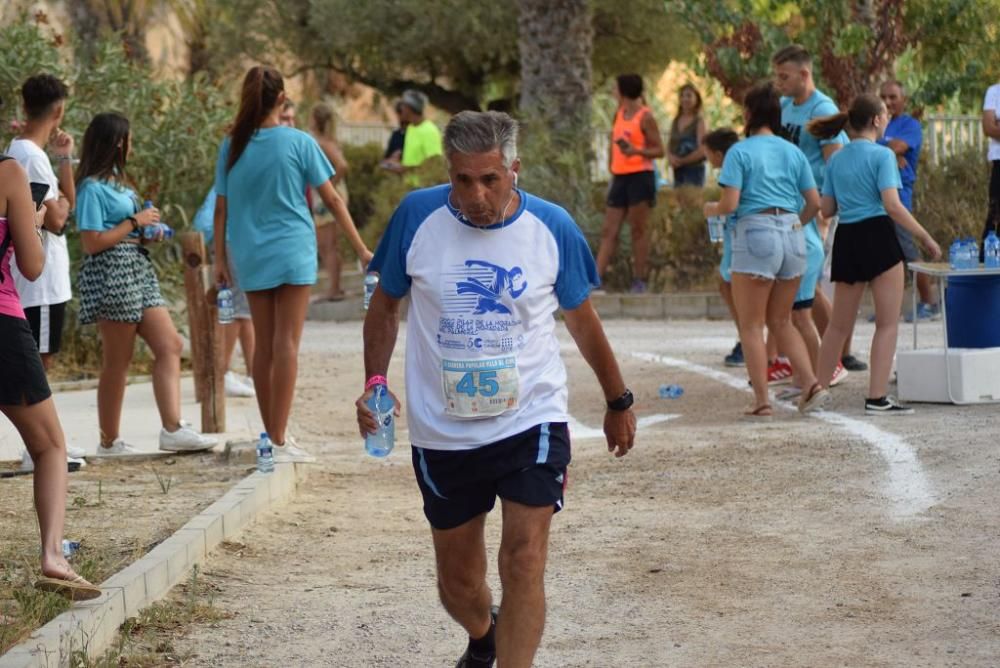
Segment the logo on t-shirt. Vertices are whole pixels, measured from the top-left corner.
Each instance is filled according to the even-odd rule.
[[[527,285],[523,270],[518,266],[514,266],[509,269],[481,260],[469,259],[465,263],[466,270],[462,279],[455,282],[456,295],[464,299],[454,301],[456,306],[460,305],[471,309],[473,315],[492,313],[511,315],[510,307],[501,302],[506,296],[515,301],[525,290]]]
[[[797,146],[798,146],[801,138],[802,126],[788,123],[783,125],[782,132],[783,138]]]

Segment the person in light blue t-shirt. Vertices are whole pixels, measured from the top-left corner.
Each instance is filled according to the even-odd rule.
[[[263,424],[275,448],[275,461],[314,462],[314,458],[285,437],[296,379],[298,347],[317,270],[317,250],[314,224],[305,196],[306,186],[312,186],[336,217],[356,252],[366,264],[373,256],[363,243],[341,197],[336,193],[330,179],[335,172],[315,140],[306,133],[280,124],[280,116],[286,99],[283,80],[278,70],[257,65],[249,70],[243,82],[240,106],[231,131],[221,145],[216,169],[215,246],[215,271],[217,283],[230,284],[229,255],[241,287],[247,293],[256,337],[253,375]]]
[[[769,82],[757,86],[747,93],[744,105],[747,138],[728,150],[719,179],[723,192],[720,202],[705,204],[705,216],[725,216],[735,212],[738,218],[733,243],[731,271],[733,295],[739,320],[740,338],[756,402],[746,415],[755,418],[769,418],[772,414],[768,393],[767,354],[764,339],[764,323],[789,357],[797,381],[804,390],[800,396],[799,410],[806,413],[821,407],[829,396],[813,375],[808,351],[799,333],[791,324],[792,304],[805,268],[806,250],[802,226],[814,217],[819,207],[819,197],[812,172],[803,152],[780,137],[781,110],[779,98],[773,84]]]
[[[877,97],[867,94],[856,97],[848,111],[810,122],[809,131],[817,137],[831,137],[849,125],[854,140],[830,159],[823,188],[822,211],[825,216],[840,215],[834,241],[831,277],[836,286],[832,320],[822,339],[818,371],[819,379],[831,378],[844,342],[851,331],[866,286],[870,285],[876,309],[876,326],[871,348],[871,368],[865,408],[867,414],[903,414],[913,412],[886,394],[895,350],[904,284],[903,253],[896,234],[896,225],[903,227],[924,245],[935,260],[941,256],[941,250],[924,228],[914,219],[900,199],[901,182],[895,154],[889,149],[876,143],[884,132],[889,120],[886,105]]]

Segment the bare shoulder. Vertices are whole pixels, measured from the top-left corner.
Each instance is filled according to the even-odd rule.
[[[13,188],[27,179],[26,173],[17,161],[12,159],[0,161],[0,196],[6,197],[9,193],[13,192]]]

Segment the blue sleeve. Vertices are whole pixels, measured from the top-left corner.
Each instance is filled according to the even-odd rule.
[[[77,192],[76,199],[75,216],[78,229],[85,231],[103,231],[105,227],[105,213],[99,185],[92,180],[88,180],[83,183]]]
[[[411,277],[407,274],[406,256],[420,222],[418,218],[420,214],[415,208],[411,194],[404,198],[393,214],[370,262],[369,271],[379,272],[379,284],[382,290],[391,297],[400,299],[408,293],[411,283]]]
[[[836,170],[836,164],[837,154],[835,154],[827,165],[821,195],[836,199],[835,185],[834,185]]]
[[[223,141],[219,148],[216,168],[214,189],[216,194],[222,196],[227,196],[227,184],[228,170],[226,164],[229,152],[229,139],[227,136]]]
[[[922,144],[922,129],[920,123],[916,119],[910,118],[906,123],[902,124],[894,138],[905,142],[910,149],[915,149],[919,151]]]
[[[894,153],[889,148],[879,148],[876,166],[876,173],[877,185],[879,192],[888,189],[899,189],[902,185],[897,161]]]
[[[305,176],[308,184],[314,187],[318,187],[327,181],[334,175],[335,171],[322,149],[313,137],[306,135],[302,144],[303,150],[302,158],[305,171]]]
[[[722,169],[718,181],[721,186],[729,187],[743,191],[743,167],[740,159],[741,155],[738,151],[730,149],[727,153],[724,159]]]
[[[557,245],[559,266],[554,287],[555,293],[560,307],[565,310],[572,310],[580,306],[589,296],[592,290],[601,284],[592,252],[580,228],[565,210],[553,205],[552,210],[546,217],[546,225],[554,237]]]

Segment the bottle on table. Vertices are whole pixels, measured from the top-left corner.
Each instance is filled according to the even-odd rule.
[[[217,298],[218,322],[224,325],[232,323],[235,317],[233,291],[223,283],[218,289]]]
[[[963,256],[964,252],[963,242],[959,239],[954,240],[949,249],[949,265],[951,269],[962,269],[964,262]]]
[[[995,230],[990,230],[983,244],[984,252],[984,267],[993,269],[1000,268],[1000,237],[998,237]]]
[[[368,454],[374,457],[387,457],[394,448],[394,402],[385,385],[380,384],[373,386],[373,393],[366,404],[375,416],[379,426],[375,433],[366,434],[365,441],[365,449]]]
[[[260,433],[260,437],[256,447],[257,459],[257,470],[262,473],[270,473],[274,470],[273,447],[267,433]]]

